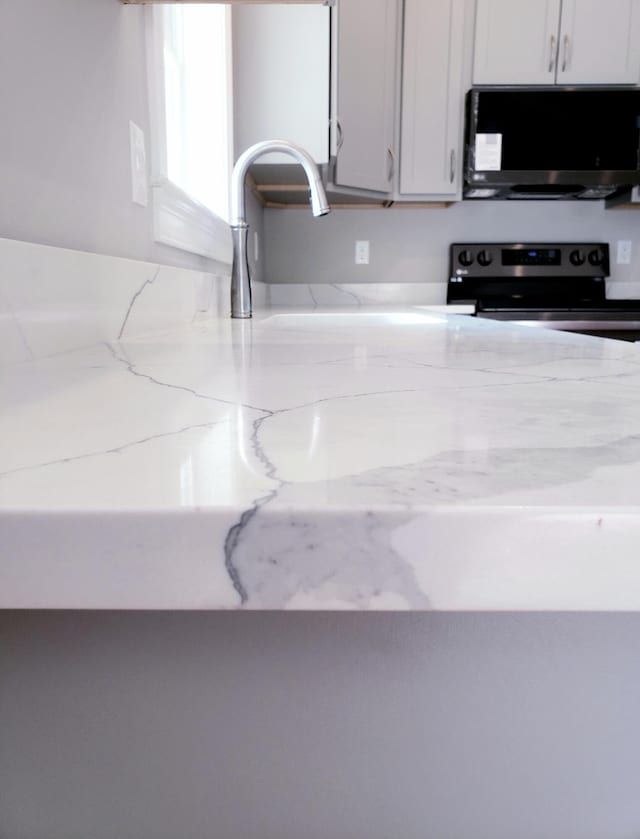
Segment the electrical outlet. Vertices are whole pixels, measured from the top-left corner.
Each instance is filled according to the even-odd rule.
[[[365,265],[369,264],[370,254],[370,242],[367,240],[357,240],[355,244],[355,264],[361,265]]]
[[[130,150],[131,172],[132,200],[135,203],[146,207],[148,204],[148,187],[146,165],[145,139],[143,130],[131,120],[129,124],[130,130]]]
[[[617,258],[616,260],[617,264],[630,264],[631,258],[632,242],[629,240],[619,240],[617,243]]]

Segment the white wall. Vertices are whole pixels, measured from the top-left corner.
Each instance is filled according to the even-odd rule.
[[[37,613],[0,613],[0,836],[9,839],[453,839],[633,839],[640,825],[640,726],[640,615],[474,614],[217,613],[209,614]]]
[[[153,242],[151,208],[142,208],[131,201],[129,149],[129,119],[145,130],[149,158],[149,127],[144,28],[145,7],[126,5],[114,0],[21,0],[3,11],[0,33],[0,237],[184,266],[213,270],[212,262]]]
[[[543,202],[467,201],[442,209],[339,210],[315,220],[307,209],[265,210],[265,233],[267,240],[266,281],[278,283],[310,282],[315,283],[427,282],[440,285],[442,302],[445,298],[445,285],[448,274],[448,248],[450,243],[466,241],[604,241],[610,243],[615,261],[615,241],[626,238],[633,242],[632,264],[627,266],[612,265],[610,292],[616,296],[640,297],[640,210],[605,210],[600,202]],[[354,246],[357,239],[370,240],[370,265],[354,265]]]

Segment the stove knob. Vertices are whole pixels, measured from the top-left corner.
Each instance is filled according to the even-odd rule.
[[[583,265],[586,259],[585,253],[581,250],[577,249],[570,252],[569,259],[571,264],[575,266],[579,266]]]
[[[490,265],[492,261],[492,256],[490,252],[486,250],[482,250],[478,255],[478,261],[481,266],[486,267]]]
[[[468,250],[464,250],[459,253],[458,257],[458,261],[461,265],[466,267],[470,266],[473,262],[473,254]]]
[[[603,264],[604,258],[602,252],[598,249],[594,249],[589,252],[588,258],[589,262],[592,266],[599,266]]]

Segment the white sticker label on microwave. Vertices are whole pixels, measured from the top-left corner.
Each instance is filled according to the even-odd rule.
[[[499,171],[501,168],[501,156],[502,134],[498,133],[477,133],[475,140],[475,171]]]

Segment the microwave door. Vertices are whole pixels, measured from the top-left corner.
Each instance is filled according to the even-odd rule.
[[[576,186],[601,183],[639,183],[638,154],[640,130],[640,90],[586,89],[521,90],[477,89],[472,91],[468,120],[469,180],[476,183],[567,184]]]

